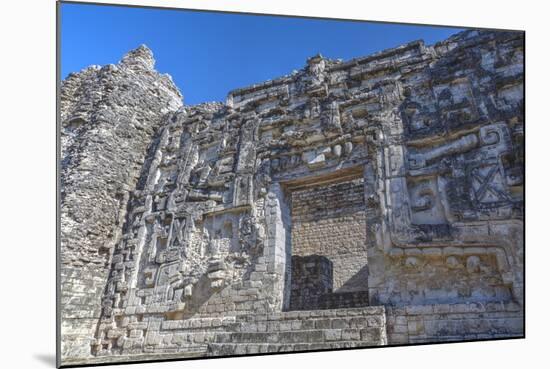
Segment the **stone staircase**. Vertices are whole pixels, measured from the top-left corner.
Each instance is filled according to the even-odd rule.
[[[231,332],[217,333],[214,342],[208,344],[208,356],[214,356],[239,355],[261,353],[302,351],[387,345],[385,310],[382,306],[348,309],[338,309],[303,311],[295,311],[272,314],[237,316]]]

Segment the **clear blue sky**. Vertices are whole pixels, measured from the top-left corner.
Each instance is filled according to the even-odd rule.
[[[169,73],[182,92],[186,104],[195,104],[208,101],[223,101],[230,90],[277,77],[303,67],[307,58],[318,53],[330,58],[350,59],[402,44],[413,40],[422,39],[428,44],[432,44],[460,31],[456,28],[418,26],[270,16],[260,16],[178,10],[73,4],[61,4],[61,71],[63,79],[71,72],[76,72],[92,64],[102,65],[118,62],[126,52],[144,43],[153,51],[156,61],[156,68],[162,73]]]

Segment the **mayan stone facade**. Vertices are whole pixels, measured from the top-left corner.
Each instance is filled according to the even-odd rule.
[[[187,106],[169,76],[157,74],[151,52],[144,45],[125,56],[119,64],[88,68],[67,78],[61,85],[61,351],[63,364],[243,354],[523,336],[524,122],[524,38],[520,32],[465,31],[430,47],[419,41],[346,62],[317,56],[309,58],[304,69],[271,81],[228,92],[227,102]]]

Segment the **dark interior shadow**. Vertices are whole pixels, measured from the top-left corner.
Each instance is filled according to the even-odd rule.
[[[55,354],[35,353],[33,356],[33,358],[42,363],[55,368],[56,366],[56,358]]]

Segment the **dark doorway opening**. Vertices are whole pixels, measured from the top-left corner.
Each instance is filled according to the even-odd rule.
[[[290,208],[291,228],[291,253],[289,310],[305,310],[358,307],[368,305],[368,270],[366,242],[366,220],[363,172],[361,166],[318,177],[313,177],[285,184],[286,194]]]

